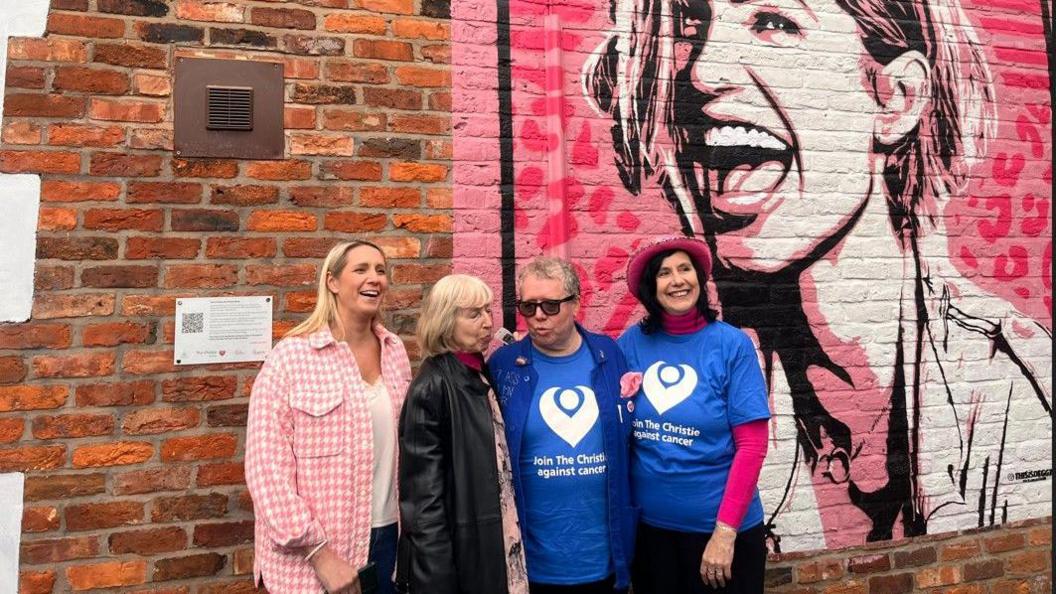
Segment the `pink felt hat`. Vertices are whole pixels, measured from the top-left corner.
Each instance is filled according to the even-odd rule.
[[[628,289],[639,301],[638,288],[644,270],[649,261],[658,253],[669,250],[683,251],[689,255],[695,266],[703,271],[705,277],[710,277],[712,268],[712,258],[710,248],[703,240],[681,236],[666,236],[649,242],[641,246],[629,259],[626,278]]]

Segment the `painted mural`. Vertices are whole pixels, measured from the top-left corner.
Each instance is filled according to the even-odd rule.
[[[675,233],[705,237],[717,257],[710,295],[726,320],[753,335],[769,385],[773,418],[771,447],[761,482],[770,546],[776,551],[830,548],[1051,515],[1051,300],[1052,100],[1046,42],[1052,38],[1049,3],[1020,0],[612,0],[453,2],[456,266],[502,286],[504,324],[513,327],[513,272],[517,263],[542,252],[569,257],[584,277],[583,322],[615,336],[642,314],[622,283],[627,257],[644,238]]]

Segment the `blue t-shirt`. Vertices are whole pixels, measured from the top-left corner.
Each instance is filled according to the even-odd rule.
[[[723,322],[717,321],[690,335],[671,335],[660,331],[646,336],[637,325],[628,329],[618,340],[632,370],[643,372],[642,386],[635,399],[633,448],[631,462],[632,489],[645,523],[664,529],[712,533],[735,451],[731,428],[752,421],[770,418],[767,393],[754,345],[745,333]],[[763,520],[762,506],[757,491],[741,523],[742,528],[753,527]]]
[[[585,344],[576,352],[565,357],[549,357],[535,350],[532,356],[538,380],[529,411],[523,437],[520,464],[524,495],[525,525],[523,529],[528,578],[532,582],[561,585],[580,584],[604,579],[613,572],[610,548],[607,507],[607,469],[598,402],[591,386],[591,374],[594,367],[593,357]]]

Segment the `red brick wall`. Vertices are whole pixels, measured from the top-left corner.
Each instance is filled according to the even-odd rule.
[[[173,367],[173,301],[180,296],[246,294],[275,296],[277,336],[311,310],[318,265],[331,244],[354,235],[377,237],[392,259],[391,325],[408,337],[423,286],[450,268],[450,98],[447,5],[438,0],[305,0],[301,2],[113,0],[53,0],[45,39],[11,39],[0,158],[0,173],[41,173],[42,189],[33,316],[26,324],[0,325],[0,472],[27,472],[22,592],[59,592],[125,586],[131,591],[220,592],[250,590],[252,514],[242,470],[246,405],[257,364]],[[177,55],[282,61],[286,79],[287,160],[252,162],[176,158],[172,152],[172,66]]]

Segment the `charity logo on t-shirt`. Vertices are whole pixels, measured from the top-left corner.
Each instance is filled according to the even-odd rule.
[[[543,419],[553,432],[574,448],[587,435],[598,419],[599,411],[595,395],[590,388],[581,385],[571,389],[556,387],[551,387],[543,392],[539,401],[539,411]]]
[[[643,375],[641,388],[659,415],[663,415],[668,410],[679,404],[691,395],[697,386],[698,379],[696,371],[687,364],[670,365],[663,361],[657,361],[649,367]]]

